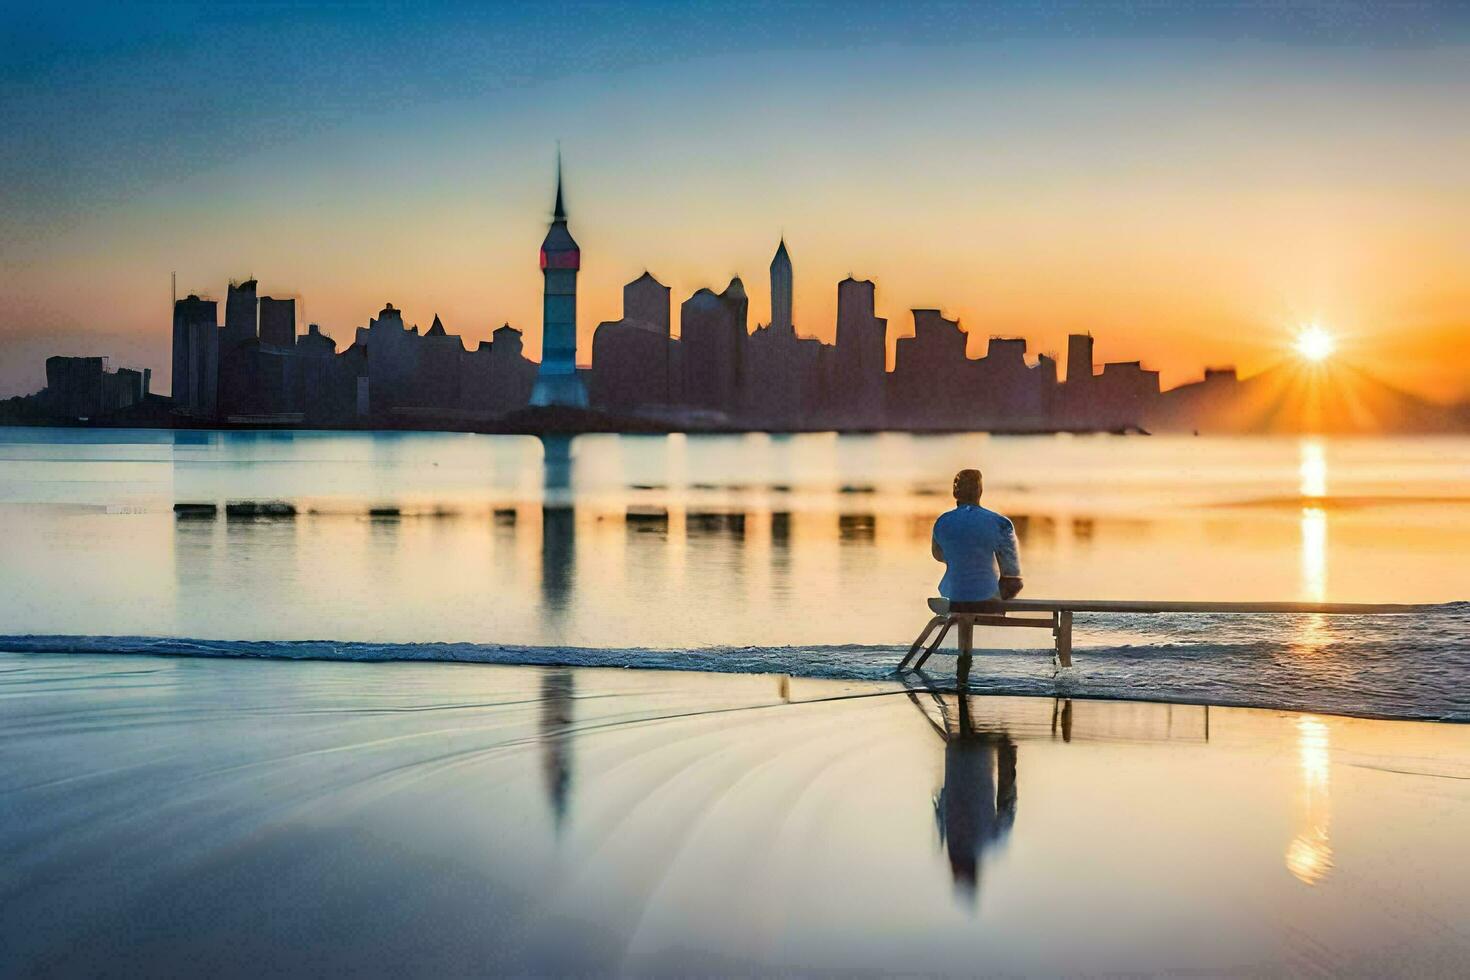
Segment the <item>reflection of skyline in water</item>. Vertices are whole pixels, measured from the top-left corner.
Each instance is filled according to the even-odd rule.
[[[576,513],[573,507],[546,505],[541,510],[540,586],[542,602],[547,611],[556,614],[565,611],[571,598],[576,568]]]
[[[576,556],[576,515],[571,493],[573,463],[571,438],[567,436],[548,436],[543,438],[543,496],[541,510],[540,588],[542,604],[548,612],[558,615],[566,609],[574,583]]]
[[[1323,505],[1302,511],[1300,490],[1352,495],[1371,482],[1363,443],[1271,442],[1270,488],[1240,489],[1261,462],[1260,444],[1018,439],[887,437],[851,454],[849,439],[768,441],[738,437],[521,439],[474,436],[312,436],[241,440],[216,432],[201,442],[169,443],[167,465],[116,462],[12,464],[0,489],[32,480],[34,494],[98,492],[103,484],[76,481],[77,471],[114,476],[108,494],[151,471],[169,474],[159,501],[130,516],[80,518],[36,509],[4,526],[19,551],[35,556],[23,575],[0,573],[18,608],[17,632],[422,642],[644,650],[789,649],[812,670],[869,673],[880,656],[863,649],[910,642],[941,573],[927,546],[934,518],[948,506],[940,448],[976,453],[988,474],[985,501],[1012,516],[1020,533],[1028,595],[1036,597],[1423,600],[1462,581],[1452,544],[1470,545],[1469,524],[1414,522],[1458,511]],[[1409,683],[1432,658],[1398,620],[1293,619],[1234,623],[1185,617],[1122,620],[1080,616],[1076,641],[1080,649],[1187,643],[1148,661],[1092,657],[1090,678],[1104,693],[1143,688],[1170,697],[1248,699],[1323,710],[1395,710],[1405,701],[1444,712],[1441,690]],[[1038,632],[981,633],[980,643],[1028,650],[992,666],[1008,690],[1051,690],[1047,663],[1029,654],[1049,641]],[[173,518],[174,501],[286,500],[298,509],[295,519]],[[1266,498],[1274,492],[1290,505],[1188,508],[1175,498]],[[1364,690],[1363,676],[1382,677],[1388,668],[1405,680],[1398,691]],[[1200,452],[1218,459],[1199,473],[1181,471],[1172,456]],[[100,444],[89,451],[118,461],[137,448]],[[123,577],[137,581],[138,601],[115,601]],[[1439,464],[1428,458],[1403,464],[1409,479]],[[1243,672],[1232,652],[1246,652],[1264,672]]]
[[[1382,508],[1325,503],[1302,524],[1302,461],[1332,467],[1319,485],[1337,497],[1385,492],[1381,476],[1396,458],[1406,493],[1446,495],[1442,452],[1323,440],[1320,458],[1299,442],[954,437],[576,437],[550,449],[534,439],[467,435],[294,433],[284,439],[180,432],[150,445],[151,434],[92,434],[90,444],[27,445],[7,466],[0,497],[51,502],[38,509],[0,511],[1,531],[28,560],[0,573],[0,583],[16,596],[16,631],[136,635],[468,641],[591,646],[906,643],[940,574],[925,546],[934,518],[948,506],[947,483],[956,462],[977,462],[987,471],[986,502],[1011,515],[1020,529],[1028,594],[1061,597],[1247,599],[1429,600],[1452,597],[1470,534],[1454,506]],[[290,502],[297,518],[195,522],[172,517],[174,503],[239,500]],[[145,580],[153,597],[141,603],[113,601],[123,576]],[[102,519],[62,508],[83,503],[138,509]],[[1291,497],[1291,506],[1217,507],[1210,502]],[[634,613],[656,595],[661,617]],[[571,506],[570,519],[543,510]]]
[[[543,783],[555,830],[559,834],[568,818],[571,803],[573,774],[571,733],[574,719],[575,679],[573,672],[565,668],[544,668],[541,677],[539,735]]]

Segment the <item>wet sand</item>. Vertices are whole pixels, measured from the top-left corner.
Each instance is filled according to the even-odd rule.
[[[1470,727],[1181,705],[970,696],[903,684],[630,670],[0,654],[0,974],[535,973],[1301,973],[1463,975],[1470,970]]]

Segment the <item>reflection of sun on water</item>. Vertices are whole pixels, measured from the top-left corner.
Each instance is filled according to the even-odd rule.
[[[1299,445],[1299,493],[1304,498],[1323,498],[1327,492],[1327,463],[1324,442],[1319,438],[1303,438]]]
[[[1332,854],[1328,832],[1330,815],[1329,776],[1329,730],[1326,724],[1311,716],[1302,716],[1297,723],[1300,783],[1298,796],[1299,830],[1285,852],[1285,865],[1292,875],[1308,885],[1321,881],[1331,870]],[[1301,593],[1310,601],[1326,601],[1327,592],[1327,511],[1311,501],[1326,497],[1328,479],[1326,455],[1322,439],[1303,439],[1299,448],[1299,490],[1304,502],[1300,516]],[[1319,615],[1305,616],[1297,637],[1297,650],[1310,654],[1318,652],[1327,642],[1325,618]]]
[[[1327,461],[1322,439],[1309,438],[1301,441],[1299,448],[1299,490],[1304,502],[1300,515],[1300,592],[1303,599],[1310,601],[1325,601],[1327,597],[1327,560],[1328,538],[1327,513],[1323,507],[1310,503],[1327,495]],[[1297,638],[1298,648],[1313,654],[1327,643],[1325,617],[1314,615],[1304,618]]]
[[[1297,720],[1297,737],[1299,772],[1298,811],[1298,832],[1285,851],[1285,864],[1290,873],[1305,884],[1312,885],[1322,881],[1332,870],[1332,852],[1329,835],[1330,817],[1330,793],[1329,789],[1330,745],[1328,726],[1314,716],[1303,716]]]
[[[1322,508],[1308,507],[1302,510],[1300,518],[1301,564],[1301,590],[1307,601],[1325,601],[1327,592],[1327,514]]]

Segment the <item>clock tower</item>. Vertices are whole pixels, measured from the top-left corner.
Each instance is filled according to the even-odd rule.
[[[540,249],[540,264],[544,279],[542,357],[530,401],[532,406],[567,406],[586,409],[588,403],[586,390],[576,368],[576,285],[580,262],[580,249],[568,230],[562,191],[561,163],[558,155],[556,196],[552,222]]]

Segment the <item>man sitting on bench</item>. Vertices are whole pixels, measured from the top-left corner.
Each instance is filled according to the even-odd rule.
[[[935,524],[932,539],[932,554],[935,559],[946,564],[946,571],[939,587],[940,595],[956,603],[1014,598],[1022,589],[1017,538],[1012,522],[1004,516],[981,506],[982,474],[977,469],[964,469],[956,475],[952,488],[957,507],[940,516]]]

